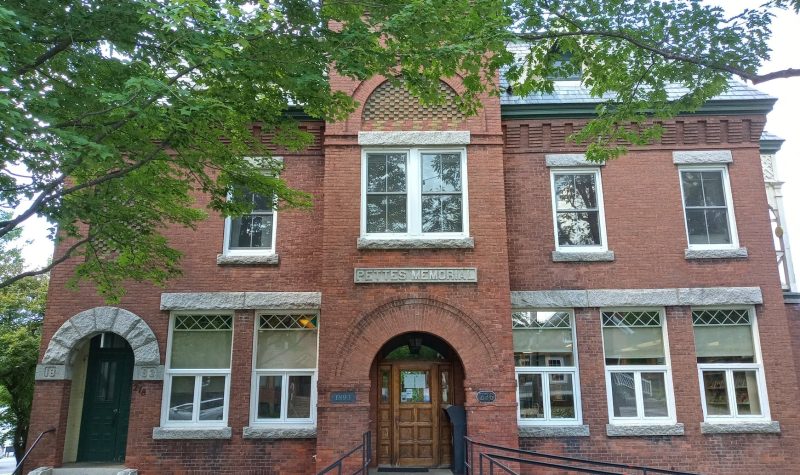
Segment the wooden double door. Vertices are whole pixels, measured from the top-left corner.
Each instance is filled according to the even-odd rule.
[[[452,462],[452,437],[451,426],[443,407],[453,403],[453,368],[451,363],[431,362],[392,362],[378,365],[378,435],[377,448],[379,465],[418,467],[435,467],[450,466]]]

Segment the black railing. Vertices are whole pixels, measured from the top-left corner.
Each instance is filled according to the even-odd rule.
[[[32,445],[28,449],[20,460],[15,469],[11,473],[11,475],[17,475],[18,471],[22,468],[23,464],[28,456],[31,452],[38,444],[45,434],[53,432],[57,429],[51,428],[42,432],[41,432]]]
[[[334,462],[318,473],[318,475],[322,475],[333,472],[335,469],[337,475],[342,475],[346,459],[357,452],[361,450],[361,459],[360,466],[356,471],[352,472],[352,475],[367,475],[368,471],[368,467],[371,462],[371,432],[365,432],[362,436],[362,443],[344,454]]]
[[[465,467],[467,475],[479,475],[501,473],[516,475],[520,474],[511,467],[522,465],[531,465],[571,472],[601,475],[654,474],[679,475],[697,475],[692,473],[651,467],[600,461],[511,448],[485,443],[477,442],[466,436]],[[503,455],[497,451],[515,455]]]

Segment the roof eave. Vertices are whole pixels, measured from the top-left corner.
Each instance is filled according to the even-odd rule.
[[[506,119],[547,118],[588,118],[596,116],[596,107],[604,102],[600,101],[588,103],[559,103],[537,104],[509,104],[501,105],[501,118]],[[680,114],[681,116],[702,115],[742,115],[765,114],[771,111],[777,99],[773,98],[762,98],[758,99],[716,100],[707,101],[698,111]]]

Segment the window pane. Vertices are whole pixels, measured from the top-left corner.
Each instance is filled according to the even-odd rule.
[[[706,223],[706,214],[704,210],[700,209],[685,209],[686,216],[687,230],[690,244],[708,244],[709,242]]]
[[[706,221],[708,229],[708,238],[710,244],[730,244],[731,242],[728,226],[728,222],[727,209],[711,209],[705,211],[706,215]]]
[[[572,374],[549,374],[549,381],[550,401],[551,419],[575,419],[575,404],[574,397],[573,378]]]
[[[273,214],[264,214],[260,215],[247,215],[237,218],[231,218],[231,226],[229,246],[230,249],[248,249],[252,248],[261,249],[268,249],[272,247],[273,218]]]
[[[251,193],[252,197],[253,207],[254,211],[270,211],[273,209],[272,200],[273,202],[272,196],[267,197],[259,194]]]
[[[722,171],[707,171],[702,173],[703,189],[706,206],[726,206],[722,180]]]
[[[264,330],[258,332],[256,367],[260,369],[312,369],[317,367],[317,332],[313,330]]]
[[[387,172],[386,185],[386,192],[406,192],[406,158],[404,154],[387,155],[386,174]]]
[[[665,364],[665,358],[662,327],[605,327],[603,330],[605,355],[607,364]]]
[[[407,232],[406,194],[402,195],[369,195],[367,198],[367,232],[376,233],[388,233]]]
[[[733,373],[736,407],[738,415],[761,415],[761,411],[757,377],[755,371],[733,371]]]
[[[193,412],[193,403],[195,380],[195,376],[173,376],[171,380],[171,387],[170,402],[168,414],[168,419],[174,421],[191,421]]]
[[[400,371],[400,384],[401,388],[400,403],[427,403],[431,402],[429,372],[427,371],[405,371]]]
[[[390,381],[391,373],[389,368],[381,368],[380,376],[381,386],[380,401],[385,404],[389,404],[389,399]]]
[[[573,366],[573,345],[571,329],[514,329],[513,335],[516,366],[553,366],[550,362],[556,360],[560,362],[559,366]]]
[[[518,374],[518,381],[520,416],[523,419],[544,419],[544,410],[542,380],[542,374]]]
[[[701,179],[701,174],[697,172],[687,172],[689,171],[681,173],[682,182],[684,194],[684,202],[686,206],[703,206],[705,201],[703,195],[703,191]]]
[[[557,212],[557,219],[559,242],[560,246],[577,245],[601,245],[599,226],[599,211],[590,211],[588,212]]]
[[[462,197],[459,195],[423,195],[422,200],[422,232],[462,232]]]
[[[422,180],[422,192],[456,192],[461,191],[461,155],[451,153],[447,154],[421,154]]]
[[[258,419],[279,419],[281,415],[282,381],[283,377],[280,375],[259,376],[258,402],[257,415]]]
[[[556,174],[554,178],[556,197],[556,205],[558,210],[580,210],[597,208],[597,202],[595,176],[594,174],[567,174],[569,175]]]
[[[385,155],[369,155],[367,159],[367,192],[386,192],[386,159]]]
[[[231,343],[232,332],[228,330],[218,330],[188,331],[174,330],[170,365],[171,369],[230,369]]]
[[[406,158],[405,154],[370,154],[367,159],[367,192],[404,192],[406,189]]]
[[[641,377],[643,399],[644,417],[668,417],[667,396],[665,377],[665,373],[646,373],[642,372]]]
[[[728,397],[726,375],[724,371],[703,371],[703,382],[705,394],[706,409],[707,415],[713,416],[716,415],[730,415],[730,411]]]
[[[310,418],[311,396],[311,375],[289,375],[287,418],[301,418],[305,419]]]
[[[225,380],[225,376],[203,376],[201,383],[201,398],[200,405],[199,420],[204,421],[221,421],[223,418],[224,402]]]
[[[750,363],[754,362],[755,349],[753,344],[752,331],[750,325],[714,325],[704,326],[694,325],[695,345],[699,363]]]
[[[611,382],[613,411],[614,417],[637,417],[638,413],[637,414],[635,387],[635,377],[633,372],[612,372],[610,376]]]

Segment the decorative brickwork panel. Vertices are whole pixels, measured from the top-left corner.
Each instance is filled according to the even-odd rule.
[[[386,81],[375,89],[366,102],[363,111],[363,120],[368,121],[428,120],[459,121],[464,119],[464,115],[458,108],[455,101],[457,94],[452,88],[443,82],[440,82],[440,88],[445,97],[445,103],[434,105],[424,105],[407,90]]]

